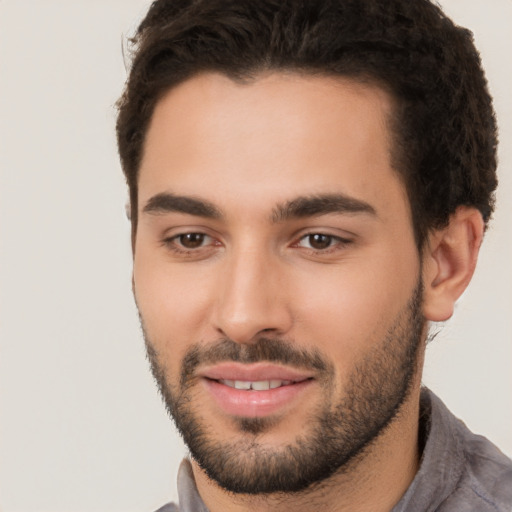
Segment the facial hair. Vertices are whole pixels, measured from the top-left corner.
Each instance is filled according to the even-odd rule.
[[[399,412],[410,392],[417,370],[418,352],[421,345],[425,320],[421,311],[422,289],[421,280],[417,285],[408,303],[393,320],[384,338],[364,355],[353,368],[348,382],[338,403],[333,404],[331,397],[336,386],[335,368],[328,358],[317,350],[300,350],[293,342],[263,337],[251,344],[242,345],[226,339],[207,346],[196,344],[189,349],[182,362],[179,385],[171,385],[171,376],[167,374],[164,361],[160,360],[154,344],[145,333],[146,348],[152,371],[165,404],[194,459],[210,478],[227,491],[246,494],[259,494],[299,492],[324,481],[335,473],[345,471],[385,430]],[[233,361],[242,363],[271,362],[314,371],[326,400],[312,412],[300,435],[279,447],[265,445],[261,440],[261,434],[271,430],[277,420],[273,418],[234,418],[240,434],[234,440],[218,441],[212,433],[215,428],[202,415],[194,399],[197,382],[196,370],[200,365],[217,363],[223,361]]]

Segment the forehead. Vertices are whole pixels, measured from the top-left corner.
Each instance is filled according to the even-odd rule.
[[[404,191],[398,175],[391,167],[391,139],[388,121],[393,111],[393,100],[387,92],[376,86],[345,79],[289,73],[271,73],[246,83],[236,82],[220,74],[209,73],[194,77],[169,91],[157,104],[147,133],[139,177],[139,209],[153,196],[166,191],[181,194],[203,196],[228,206],[230,199],[243,198],[248,209],[253,201],[263,207],[265,202],[289,200],[295,195],[338,192],[368,201],[386,199],[383,190],[387,188],[403,197]]]

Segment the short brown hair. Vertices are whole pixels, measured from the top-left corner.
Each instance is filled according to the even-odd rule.
[[[393,122],[394,142],[394,166],[404,180],[411,206],[417,243],[420,248],[429,229],[443,227],[459,205],[475,206],[487,223],[494,209],[494,191],[497,185],[496,170],[497,129],[490,95],[471,32],[455,25],[437,6],[427,0],[191,0],[155,0],[132,41],[133,62],[124,92],[118,103],[117,138],[122,167],[129,186],[134,234],[137,221],[137,179],[146,133],[155,105],[167,90],[201,72],[218,71],[236,80],[250,80],[263,71],[290,70],[305,73],[350,77],[372,81],[390,91],[396,99],[397,109]]]

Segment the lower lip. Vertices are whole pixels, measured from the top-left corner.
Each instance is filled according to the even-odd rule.
[[[262,417],[278,413],[296,401],[314,382],[310,379],[273,389],[260,391],[250,390],[239,390],[220,383],[214,380],[204,379],[205,386],[215,401],[222,410],[229,415],[241,417]]]

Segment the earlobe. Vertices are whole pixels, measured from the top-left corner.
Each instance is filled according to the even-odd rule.
[[[423,255],[424,315],[427,320],[439,322],[447,320],[452,316],[455,303],[468,285],[474,273],[484,230],[484,224],[481,213],[475,208],[462,206],[451,216],[448,226],[430,233]]]

